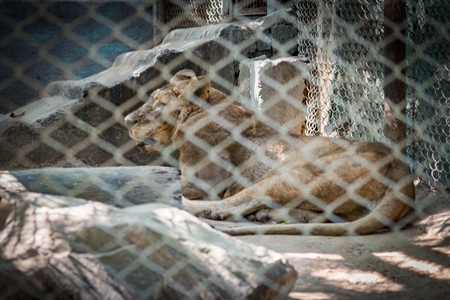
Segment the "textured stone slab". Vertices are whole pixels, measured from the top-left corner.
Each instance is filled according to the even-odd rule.
[[[212,229],[207,225],[184,211],[161,204],[150,204],[121,209],[96,202],[88,202],[81,199],[26,192],[3,194],[0,209],[0,222],[3,229],[0,233],[1,260],[0,285],[3,294],[12,299],[50,298],[67,299],[281,299],[285,299],[295,283],[297,274],[291,265],[280,255],[265,248],[242,242]]]
[[[0,172],[0,190],[11,192],[21,192],[25,191],[82,198],[89,200],[93,200],[119,207],[126,207],[141,204],[158,202],[181,207],[181,191],[180,176],[177,169],[168,167],[140,166],[133,167],[74,168],[50,168]]]

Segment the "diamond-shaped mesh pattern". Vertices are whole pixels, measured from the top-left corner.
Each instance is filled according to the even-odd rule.
[[[433,182],[439,181],[448,186],[450,177],[449,144],[449,120],[450,115],[449,104],[450,82],[449,73],[450,67],[448,58],[450,53],[448,34],[449,30],[448,25],[441,26],[446,21],[450,11],[448,3],[444,1],[417,1],[416,7],[409,7],[408,14],[412,20],[408,25],[408,67],[407,72],[409,113],[409,117],[421,126],[411,127],[411,144],[410,155],[417,169]]]
[[[11,281],[5,295],[58,299],[76,291],[81,299],[126,299],[147,298],[238,299],[246,284],[261,283],[248,298],[256,298],[269,286],[269,293],[285,291],[280,261],[269,267],[250,257],[269,255],[262,249],[240,253],[252,263],[250,267],[227,253],[234,241],[222,241],[223,235],[208,230],[211,226],[230,234],[293,234],[348,235],[370,234],[386,227],[395,232],[411,222],[414,203],[414,179],[418,178],[441,190],[450,188],[450,25],[450,0],[406,1],[403,20],[386,19],[386,4],[398,1],[356,0],[258,1],[160,0],[156,1],[72,1],[5,1],[0,3],[0,168],[0,189],[10,193],[12,175],[32,183],[21,188],[43,194],[11,193],[1,198],[11,208],[0,232],[1,258],[0,288]],[[139,204],[161,201],[208,220],[208,225],[166,208],[151,210]],[[46,270],[32,269],[25,260],[36,253],[46,262],[48,253],[57,253]],[[405,46],[404,57],[400,62],[391,59],[391,46],[397,42]],[[173,167],[153,173],[143,166]],[[405,87],[392,98],[391,84]],[[240,272],[227,274],[224,265],[234,265]],[[92,204],[63,196],[103,202],[109,205]],[[40,244],[31,234],[51,237]],[[70,270],[73,278],[62,277],[59,270]],[[199,256],[210,255],[207,262],[196,263]],[[212,273],[210,263],[216,263],[217,270]],[[222,281],[237,290],[223,288]],[[36,274],[29,281],[23,275]],[[257,19],[267,11],[273,14]],[[254,278],[245,275],[256,270]]]
[[[208,0],[200,1],[181,0],[179,1],[170,1],[166,4],[167,18],[168,21],[173,24],[173,29],[195,27],[212,24],[216,24],[223,21],[225,13],[222,1],[206,1]]]
[[[297,4],[297,16],[299,27],[299,53],[312,60],[311,79],[307,89],[311,97],[308,103],[308,134],[332,136],[361,140],[378,141],[383,140],[384,100],[383,80],[383,60],[384,18],[382,1],[302,1]],[[412,167],[422,174],[431,182],[439,182],[448,187],[449,165],[447,155],[448,149],[448,95],[448,50],[447,25],[441,26],[448,15],[448,4],[441,1],[418,1],[407,3],[407,24],[405,41],[407,45],[406,70],[407,92],[408,114],[410,125],[408,130],[409,140],[408,154],[413,161]]]
[[[298,5],[299,37],[300,53],[311,58],[315,67],[311,72],[311,84],[307,89],[312,95],[309,105],[310,111],[309,134],[314,135],[318,134],[360,140],[382,140],[383,105],[384,101],[382,80],[383,76],[383,65],[378,59],[382,51],[383,29],[383,4],[375,1],[301,1]]]

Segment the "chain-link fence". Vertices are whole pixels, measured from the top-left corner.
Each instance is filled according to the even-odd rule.
[[[384,1],[326,1],[320,2],[301,1],[298,5],[299,39],[299,50],[301,54],[311,57],[317,71],[313,76],[317,81],[324,77],[330,80],[325,84],[317,84],[310,88],[311,92],[321,95],[309,104],[311,123],[310,134],[321,134],[361,140],[383,140],[384,104],[384,87],[386,82],[384,77],[383,42],[391,38],[384,35]],[[403,17],[401,25],[405,27],[401,37],[407,48],[402,67],[406,70],[395,76],[406,82],[406,95],[409,132],[408,153],[412,167],[429,182],[438,183],[448,188],[448,125],[448,103],[447,99],[448,67],[447,27],[444,20],[448,15],[448,4],[443,1],[416,1],[407,3],[407,10]],[[316,19],[320,19],[322,23],[317,24]],[[317,42],[311,42],[312,36]]]
[[[228,233],[303,233],[331,235],[372,233],[384,226],[397,231],[413,219],[409,215],[413,201],[412,180],[417,177],[440,190],[448,189],[450,181],[450,90],[449,3],[444,0],[408,1],[309,0],[305,1],[176,0],[166,1],[31,1],[0,1],[0,169],[5,170],[38,169],[44,167],[120,167],[116,178],[97,172],[76,173],[68,182],[65,173],[37,175],[32,186],[38,191],[87,199],[96,193],[120,208],[143,203],[135,199],[145,193],[207,219],[210,223]],[[111,287],[124,298],[135,296],[117,287],[119,281],[138,290],[139,297],[150,299],[155,287],[135,282],[165,274],[174,290],[164,290],[158,297],[225,295],[231,299],[238,294],[216,287],[220,274],[195,286],[209,269],[191,263],[191,258],[161,238],[162,233],[152,233],[159,242],[143,241],[129,229],[114,237],[123,224],[117,221],[110,230],[100,221],[96,223],[66,211],[64,202],[57,213],[68,220],[75,219],[87,225],[80,234],[69,228],[61,231],[56,219],[40,220],[49,212],[36,210],[35,233],[41,226],[67,236],[80,253],[94,249],[108,268],[87,274],[80,269],[94,267],[96,262],[86,260],[83,267],[70,264],[62,266],[85,278],[100,277],[104,288]],[[176,171],[166,181],[181,182],[183,197],[194,200],[230,200],[210,202],[181,200],[179,191],[170,184],[127,172],[123,167],[136,165],[171,166],[181,170],[181,179]],[[283,283],[265,266],[260,268],[264,285],[283,291]],[[17,211],[9,224],[26,236],[21,221],[28,212]],[[19,281],[23,290],[39,289],[37,285],[13,275],[4,282]],[[150,192],[142,187],[147,179],[155,181],[165,192]],[[65,283],[69,289],[90,289],[69,279]],[[88,215],[99,220],[104,212],[94,207]],[[20,237],[2,242],[7,250],[20,241]],[[371,224],[352,222],[368,213]],[[328,224],[323,226],[296,227],[298,222]],[[98,230],[102,240],[92,246],[89,241]],[[245,226],[215,221],[222,219],[244,222]],[[48,284],[60,282],[55,270]],[[4,236],[14,236],[14,229],[4,229]],[[192,252],[208,252],[201,245]],[[134,248],[124,255],[118,248]],[[155,223],[166,223],[157,214]],[[119,212],[107,211],[119,219]],[[14,260],[4,254],[2,260]],[[101,296],[87,293],[93,299]],[[381,210],[373,209],[380,202]]]

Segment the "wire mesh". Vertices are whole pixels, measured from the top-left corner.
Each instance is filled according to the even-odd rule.
[[[166,5],[166,9],[167,13],[166,18],[175,24],[172,29],[195,27],[212,24],[216,24],[225,20],[229,12],[226,10],[225,1],[187,1],[168,2]]]
[[[264,181],[252,196],[266,198],[279,182],[270,182],[269,175],[284,174],[282,190],[296,194],[278,209],[259,209],[226,217],[259,223],[277,222],[296,233],[294,222],[341,222],[346,219],[337,211],[348,202],[356,202],[360,211],[369,212],[374,208],[370,198],[363,195],[365,185],[373,181],[379,185],[373,190],[387,190],[388,185],[398,203],[413,206],[404,189],[415,175],[438,188],[450,188],[450,123],[449,3],[443,0],[424,1],[420,0],[406,2],[406,18],[396,33],[406,44],[406,60],[399,66],[390,66],[394,75],[385,78],[385,47],[391,38],[385,34],[384,1],[335,0],[279,1],[176,0],[166,1],[95,2],[31,1],[4,1],[0,3],[0,112],[0,169],[9,170],[49,167],[78,167],[154,165],[172,166],[180,169],[184,196],[191,199],[221,200]],[[187,274],[207,273],[206,266],[195,266],[161,237],[157,243],[139,244],[139,237],[126,230],[118,236],[102,223],[81,219],[91,226],[80,234],[63,232],[80,242],[80,251],[97,251],[115,274],[91,271],[87,277],[99,276],[106,286],[115,284],[117,277],[125,286],[145,282],[135,287],[142,298],[148,298],[164,281],[147,282],[161,274],[171,282],[175,294],[193,298],[218,288],[208,280],[191,289]],[[183,69],[192,69],[199,83],[205,74],[210,79],[212,86],[247,106],[253,107],[253,118],[239,124],[224,115],[224,111],[236,109],[228,103],[198,104],[200,94],[194,94],[192,102],[208,112],[208,117],[193,123],[192,128],[177,129],[187,142],[189,150],[200,157],[198,161],[180,166],[180,149],[168,143],[157,151],[145,153],[145,137],[137,144],[131,137],[124,117],[135,111],[139,118],[145,119],[139,111],[148,100],[155,105],[155,91],[164,86],[188,91],[192,82],[174,82],[174,74]],[[384,135],[386,110],[384,86],[395,78],[406,83],[406,117],[394,107],[394,112],[407,123],[406,154]],[[294,172],[281,162],[286,149],[298,144],[297,134],[337,138],[326,144],[303,143],[296,155],[306,158],[299,165],[311,174],[320,174],[322,181]],[[337,159],[323,160],[326,147],[338,152],[343,149],[352,159],[352,166],[364,166],[359,176],[348,177],[341,171],[349,165]],[[394,149],[392,153],[378,143],[382,158],[371,160],[352,141],[386,142]],[[91,183],[107,189],[118,184],[103,178],[91,179],[87,177],[70,196],[78,196],[91,189]],[[386,165],[408,163],[414,175],[398,177],[387,175]],[[397,231],[412,219],[390,219],[382,215],[375,219],[384,226]],[[219,135],[209,140],[202,135],[202,128],[212,123],[226,133],[226,139]],[[96,229],[104,239],[93,250],[82,243]],[[122,205],[139,185],[119,183]],[[156,106],[151,106],[150,112],[170,125],[178,119],[174,111],[161,117]],[[50,225],[44,221],[47,211],[40,208],[35,212],[36,230]],[[266,141],[248,138],[258,126],[271,134]],[[323,185],[337,192],[333,204],[324,201]],[[306,213],[298,209],[298,198],[306,198],[314,208]],[[251,157],[232,155],[236,148],[254,151]],[[169,265],[160,266],[152,262],[153,257],[164,256]],[[75,213],[61,209],[61,218],[77,218]],[[71,282],[70,289],[89,289],[80,282]],[[20,229],[21,212],[17,212],[17,217],[11,221]],[[34,287],[21,279],[22,289],[32,291]],[[124,257],[128,264],[113,264],[117,256]],[[276,12],[266,19],[256,18],[270,10]],[[74,191],[64,184],[55,184],[58,190]],[[237,296],[231,291],[217,291],[231,298]],[[47,176],[44,181],[58,181],[57,177]],[[266,281],[280,289],[276,282],[267,277]],[[50,298],[57,298],[62,291],[56,290]],[[88,270],[91,262],[86,257],[85,266]],[[346,233],[361,233],[354,228]],[[177,93],[181,102],[185,93]],[[12,239],[7,244],[12,247],[16,240]],[[174,197],[171,190],[164,196]],[[99,218],[93,210],[92,219]],[[58,280],[50,278],[49,285]]]
[[[310,92],[318,95],[312,98],[310,105],[312,111],[309,134],[313,135],[318,134],[360,140],[382,140],[383,105],[384,101],[383,88],[383,67],[382,62],[378,60],[382,50],[383,26],[383,3],[374,1],[339,1],[305,2],[301,1],[299,5],[298,13],[299,17],[299,36],[300,52],[309,57],[317,65],[312,76],[317,82],[310,87]],[[327,82],[321,83],[320,78],[327,78]],[[321,21],[318,25],[317,19]]]
[[[308,105],[308,134],[332,136],[360,140],[383,141],[384,99],[384,78],[382,57],[384,32],[383,1],[302,1],[297,4],[297,10],[299,29],[299,53],[312,61],[311,81],[307,91],[311,95]],[[448,186],[448,136],[447,132],[448,112],[447,90],[448,76],[447,25],[437,29],[437,24],[442,24],[447,16],[447,3],[415,1],[407,3],[406,35],[407,51],[406,77],[402,77],[407,83],[408,122],[409,126],[409,155],[412,167],[428,181],[443,187]],[[325,78],[329,78],[324,82],[320,82]]]
[[[408,55],[408,67],[407,72],[409,116],[416,126],[412,126],[410,134],[411,138],[410,156],[416,169],[421,173],[431,182],[439,182],[448,188],[449,176],[449,161],[448,157],[449,149],[449,100],[449,54],[448,25],[440,25],[447,20],[449,10],[448,3],[444,1],[417,1],[407,9],[410,20],[407,27]]]

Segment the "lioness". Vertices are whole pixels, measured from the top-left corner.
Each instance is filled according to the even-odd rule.
[[[182,181],[183,204],[187,211],[199,217],[212,220],[245,220],[241,216],[285,224],[254,224],[222,230],[232,235],[255,234],[290,234],[335,235],[368,234],[393,225],[412,211],[415,194],[414,187],[407,165],[393,156],[389,148],[381,143],[360,142],[324,137],[286,136],[281,137],[278,131],[267,125],[256,112],[239,104],[218,90],[211,87],[210,80],[205,76],[197,77],[192,70],[182,70],[177,73],[166,86],[153,92],[148,102],[124,118],[131,136],[143,151],[179,150],[179,165]]]

